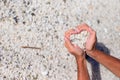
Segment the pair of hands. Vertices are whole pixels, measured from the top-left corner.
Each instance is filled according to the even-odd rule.
[[[96,37],[96,32],[86,24],[81,24],[83,25],[79,25],[76,29],[71,29],[65,32],[65,46],[71,54],[72,54],[76,57],[83,57],[84,55],[84,50],[79,47],[78,45],[74,44],[72,44],[70,40],[70,36],[74,34],[77,34],[83,31],[86,31],[90,33],[85,44],[85,50],[88,54],[89,53],[95,50],[95,45],[97,40]]]

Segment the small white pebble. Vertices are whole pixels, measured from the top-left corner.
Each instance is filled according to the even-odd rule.
[[[82,48],[84,48],[84,45],[87,39],[88,35],[89,35],[87,31],[82,31],[81,33],[77,34],[71,35],[70,39],[73,44],[76,44]]]
[[[109,31],[105,28],[104,27],[104,32],[107,33]]]

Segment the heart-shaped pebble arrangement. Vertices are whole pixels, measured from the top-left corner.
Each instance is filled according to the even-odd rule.
[[[89,35],[90,34],[86,31],[84,31],[80,32],[81,33],[71,35],[70,38],[72,44],[77,44],[80,48],[84,49],[85,47],[85,45],[84,45],[86,42]]]

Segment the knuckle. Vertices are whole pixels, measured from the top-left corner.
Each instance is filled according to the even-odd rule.
[[[92,31],[95,33],[96,35],[96,31]]]
[[[68,33],[68,31],[66,31],[65,34],[66,36]]]
[[[65,43],[64,44],[64,45],[67,49],[67,44]]]
[[[96,35],[96,31],[91,32],[95,35]]]
[[[86,23],[83,23],[83,26],[89,27],[88,26]]]
[[[79,29],[81,26],[79,25],[75,28]]]
[[[66,43],[64,43],[64,46],[66,46]]]
[[[70,29],[70,32],[74,31],[74,29]]]
[[[89,27],[85,22],[84,24],[83,22],[82,27],[87,27],[88,28]]]
[[[69,30],[65,32],[65,36],[70,34],[72,30]]]
[[[70,49],[69,52],[73,53],[75,51],[72,49]]]

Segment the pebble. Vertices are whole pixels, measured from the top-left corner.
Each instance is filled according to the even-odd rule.
[[[58,1],[52,0],[1,0],[0,3],[0,80],[77,80],[77,71],[76,73],[77,68],[76,64],[75,59],[67,50],[64,45],[64,34],[68,29],[75,28],[75,27],[83,22],[86,23],[92,27],[97,33],[98,41],[103,43],[107,45],[107,47],[111,49],[111,53],[110,54],[116,57],[120,58],[120,55],[119,44],[120,39],[118,36],[120,35],[119,31],[120,15],[119,17],[120,9],[120,4],[119,0],[98,0],[100,1],[94,0],[56,0]],[[112,74],[105,68],[100,65],[100,69],[95,68],[95,71],[96,71],[100,72],[100,76],[101,80],[118,80],[118,78]],[[83,45],[86,41],[87,35],[83,32],[82,34],[76,35],[71,36],[71,38],[75,44],[79,44],[80,47],[84,47]],[[22,48],[22,46],[38,47],[37,48],[39,49]],[[89,65],[88,66],[89,72],[92,72],[92,68],[91,68],[92,63],[88,63]],[[90,77],[94,77],[90,79],[93,79],[97,77],[93,75],[95,74],[90,73]],[[119,26],[115,28],[113,26]],[[93,73],[97,74],[97,72],[93,72]],[[114,45],[116,47],[113,47],[113,43]],[[107,35],[105,34],[108,33]],[[41,65],[46,65],[44,66]]]

